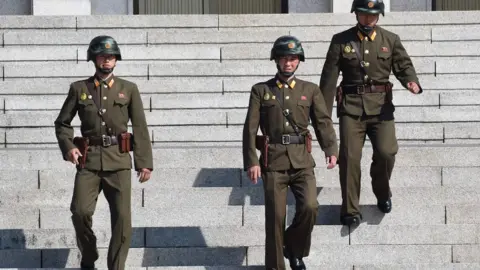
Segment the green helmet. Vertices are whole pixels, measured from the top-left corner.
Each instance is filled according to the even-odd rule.
[[[280,56],[291,55],[298,55],[300,61],[305,61],[304,52],[303,48],[300,41],[295,37],[293,36],[281,36],[275,41],[273,46],[271,50],[271,54],[270,59],[271,60],[275,59]]]
[[[360,12],[372,14],[377,14],[381,13],[384,17],[384,12],[385,6],[383,2],[383,0],[354,0],[352,4],[351,13],[356,12]]]
[[[120,50],[117,43],[114,38],[113,38],[109,36],[98,36],[94,38],[93,38],[90,43],[87,52],[87,62],[95,59],[97,55],[102,54],[109,54],[116,55],[117,60],[121,60],[121,55]]]

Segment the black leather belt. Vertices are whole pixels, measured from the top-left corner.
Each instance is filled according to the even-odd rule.
[[[98,146],[102,146],[106,147],[112,145],[118,145],[118,138],[115,136],[111,136],[104,135],[100,136],[96,136],[88,137],[89,142],[88,143],[89,145]]]
[[[271,144],[281,144],[285,145],[292,144],[305,144],[305,137],[296,135],[285,134],[278,138],[271,138],[269,142]]]
[[[348,85],[342,86],[342,91],[343,89],[344,94],[361,94],[359,95],[366,93],[378,93],[387,92],[392,90],[392,86],[387,84],[388,85]]]

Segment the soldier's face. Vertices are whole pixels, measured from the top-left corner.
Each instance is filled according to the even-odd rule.
[[[358,21],[361,25],[368,26],[375,26],[378,20],[379,16],[379,14],[373,14],[363,13],[359,12],[358,14],[357,12],[358,17]]]
[[[280,67],[280,69],[284,72],[291,72],[295,71],[299,63],[299,57],[296,55],[291,55],[287,56],[283,56],[278,59],[278,63]]]
[[[96,57],[96,65],[102,68],[108,68],[106,69],[112,68],[115,66],[116,62],[116,55],[102,54]]]

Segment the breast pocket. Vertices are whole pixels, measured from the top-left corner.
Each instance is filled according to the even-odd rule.
[[[390,73],[392,65],[392,53],[390,52],[384,52],[380,50],[379,50],[377,58],[378,63],[379,67],[381,67],[382,70],[386,70],[389,74]]]
[[[93,100],[89,99],[85,99],[87,100],[79,100],[78,103],[78,111],[79,117],[83,123],[83,121],[84,121],[88,123],[89,121],[87,120],[91,120],[95,117],[97,117],[98,110]]]
[[[308,126],[309,118],[310,114],[311,102],[307,100],[299,100],[297,103],[297,107],[298,113],[295,117],[295,119],[297,123],[298,126],[304,128],[303,123],[307,123]]]
[[[114,100],[114,105],[113,109],[115,114],[120,114],[127,118],[127,120],[129,116],[128,111],[128,105],[129,101],[127,99],[123,98],[118,98]]]
[[[348,52],[350,53],[343,52],[342,55],[343,61],[343,66],[347,68],[355,68],[359,66],[359,61],[355,52]]]

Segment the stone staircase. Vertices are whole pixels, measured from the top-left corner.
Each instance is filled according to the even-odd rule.
[[[0,96],[0,268],[76,268],[80,260],[70,219],[69,206],[73,188],[74,167],[62,160],[54,134],[53,122],[66,95],[70,82],[93,74],[92,64],[85,61],[88,43],[95,35],[110,34],[120,43],[124,60],[116,67],[116,74],[136,82],[142,94],[154,148],[155,171],[151,180],[142,186],[134,180],[132,196],[134,233],[126,269],[262,269],[264,252],[264,210],[262,184],[252,185],[242,172],[241,133],[251,85],[272,76],[277,69],[268,59],[272,43],[279,35],[292,34],[303,40],[308,60],[300,65],[298,76],[318,83],[331,35],[355,24],[351,14],[286,14],[280,15],[138,16],[21,17],[15,16],[0,16],[0,25],[2,34]],[[361,200],[365,222],[354,229],[339,225],[340,191],[337,169],[326,171],[319,146],[314,149],[320,210],[313,236],[311,256],[306,259],[309,269],[431,269],[439,270],[480,269],[480,196],[477,190],[480,185],[480,49],[480,12],[408,12],[387,14],[380,21],[381,25],[399,34],[413,60],[425,91],[423,95],[413,96],[394,79],[397,129],[400,148],[391,184],[393,191],[393,212],[385,216],[377,210],[370,184],[368,169],[372,153],[370,143],[366,143],[362,160],[364,185]],[[104,196],[100,195],[94,222],[101,254],[97,267],[106,269],[106,252],[110,236],[108,207]],[[289,196],[288,222],[294,215],[294,200]]]

